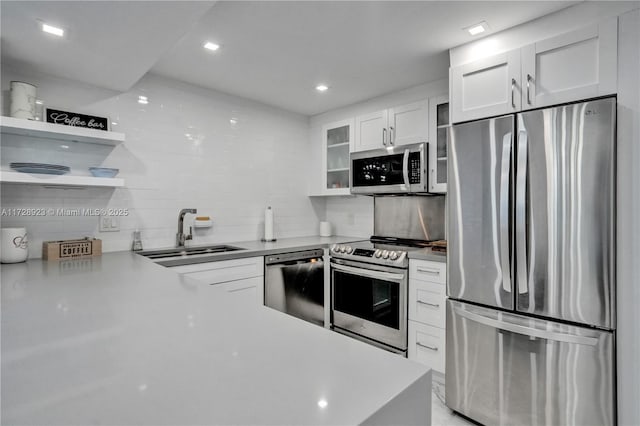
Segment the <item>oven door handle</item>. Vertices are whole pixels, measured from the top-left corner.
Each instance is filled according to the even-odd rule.
[[[355,267],[348,266],[344,265],[332,264],[331,267],[336,270],[366,277],[371,278],[385,280],[400,281],[404,279],[404,274],[400,274],[378,271],[369,270]]]

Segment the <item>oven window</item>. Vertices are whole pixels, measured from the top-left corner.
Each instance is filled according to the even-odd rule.
[[[333,274],[334,286],[334,309],[344,313],[395,329],[400,329],[399,299],[400,283],[365,277],[334,270]]]

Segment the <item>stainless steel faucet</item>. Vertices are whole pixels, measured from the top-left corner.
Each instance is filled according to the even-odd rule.
[[[193,238],[192,233],[192,227],[190,227],[189,234],[185,235],[183,231],[184,216],[188,213],[192,213],[193,214],[197,213],[197,209],[193,208],[187,209],[181,209],[179,214],[178,221],[178,231],[176,235],[176,247],[185,247],[185,240],[190,240]]]

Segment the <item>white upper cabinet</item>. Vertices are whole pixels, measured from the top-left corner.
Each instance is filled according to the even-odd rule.
[[[426,100],[389,109],[388,120],[389,137],[391,145],[401,145],[428,141],[429,131],[429,118],[428,103]]]
[[[429,140],[429,192],[436,193],[445,193],[447,190],[447,160],[448,142],[450,122],[449,115],[449,100],[448,96],[437,96],[429,99],[429,114],[430,124],[429,131],[430,135]]]
[[[453,122],[461,122],[486,117],[511,113],[519,110],[521,101],[519,81],[520,77],[520,50],[518,49],[490,57],[467,64],[451,68],[451,117]]]
[[[360,151],[427,141],[429,135],[428,102],[425,100],[363,115],[356,117],[355,151]]]
[[[387,146],[389,138],[387,127],[388,117],[388,110],[383,110],[356,117],[355,124],[355,142],[354,151],[361,151],[379,148]]]
[[[522,104],[523,110],[616,93],[617,77],[617,19],[613,18],[598,24],[532,44],[522,48],[522,71],[523,99]]]
[[[451,98],[451,120],[455,123],[580,100],[617,93],[617,17],[590,26],[528,45],[524,47],[466,64],[450,68]]]
[[[323,157],[322,161],[323,169],[323,179],[321,193],[324,195],[346,195],[350,194],[350,162],[349,154],[352,149],[354,137],[354,119],[348,119],[324,125],[322,130],[323,150]]]

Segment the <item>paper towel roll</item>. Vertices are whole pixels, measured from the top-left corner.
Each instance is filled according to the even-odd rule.
[[[264,238],[267,242],[268,241],[274,240],[273,225],[273,211],[270,205],[265,210],[265,214],[264,227],[265,225],[264,234]]]

